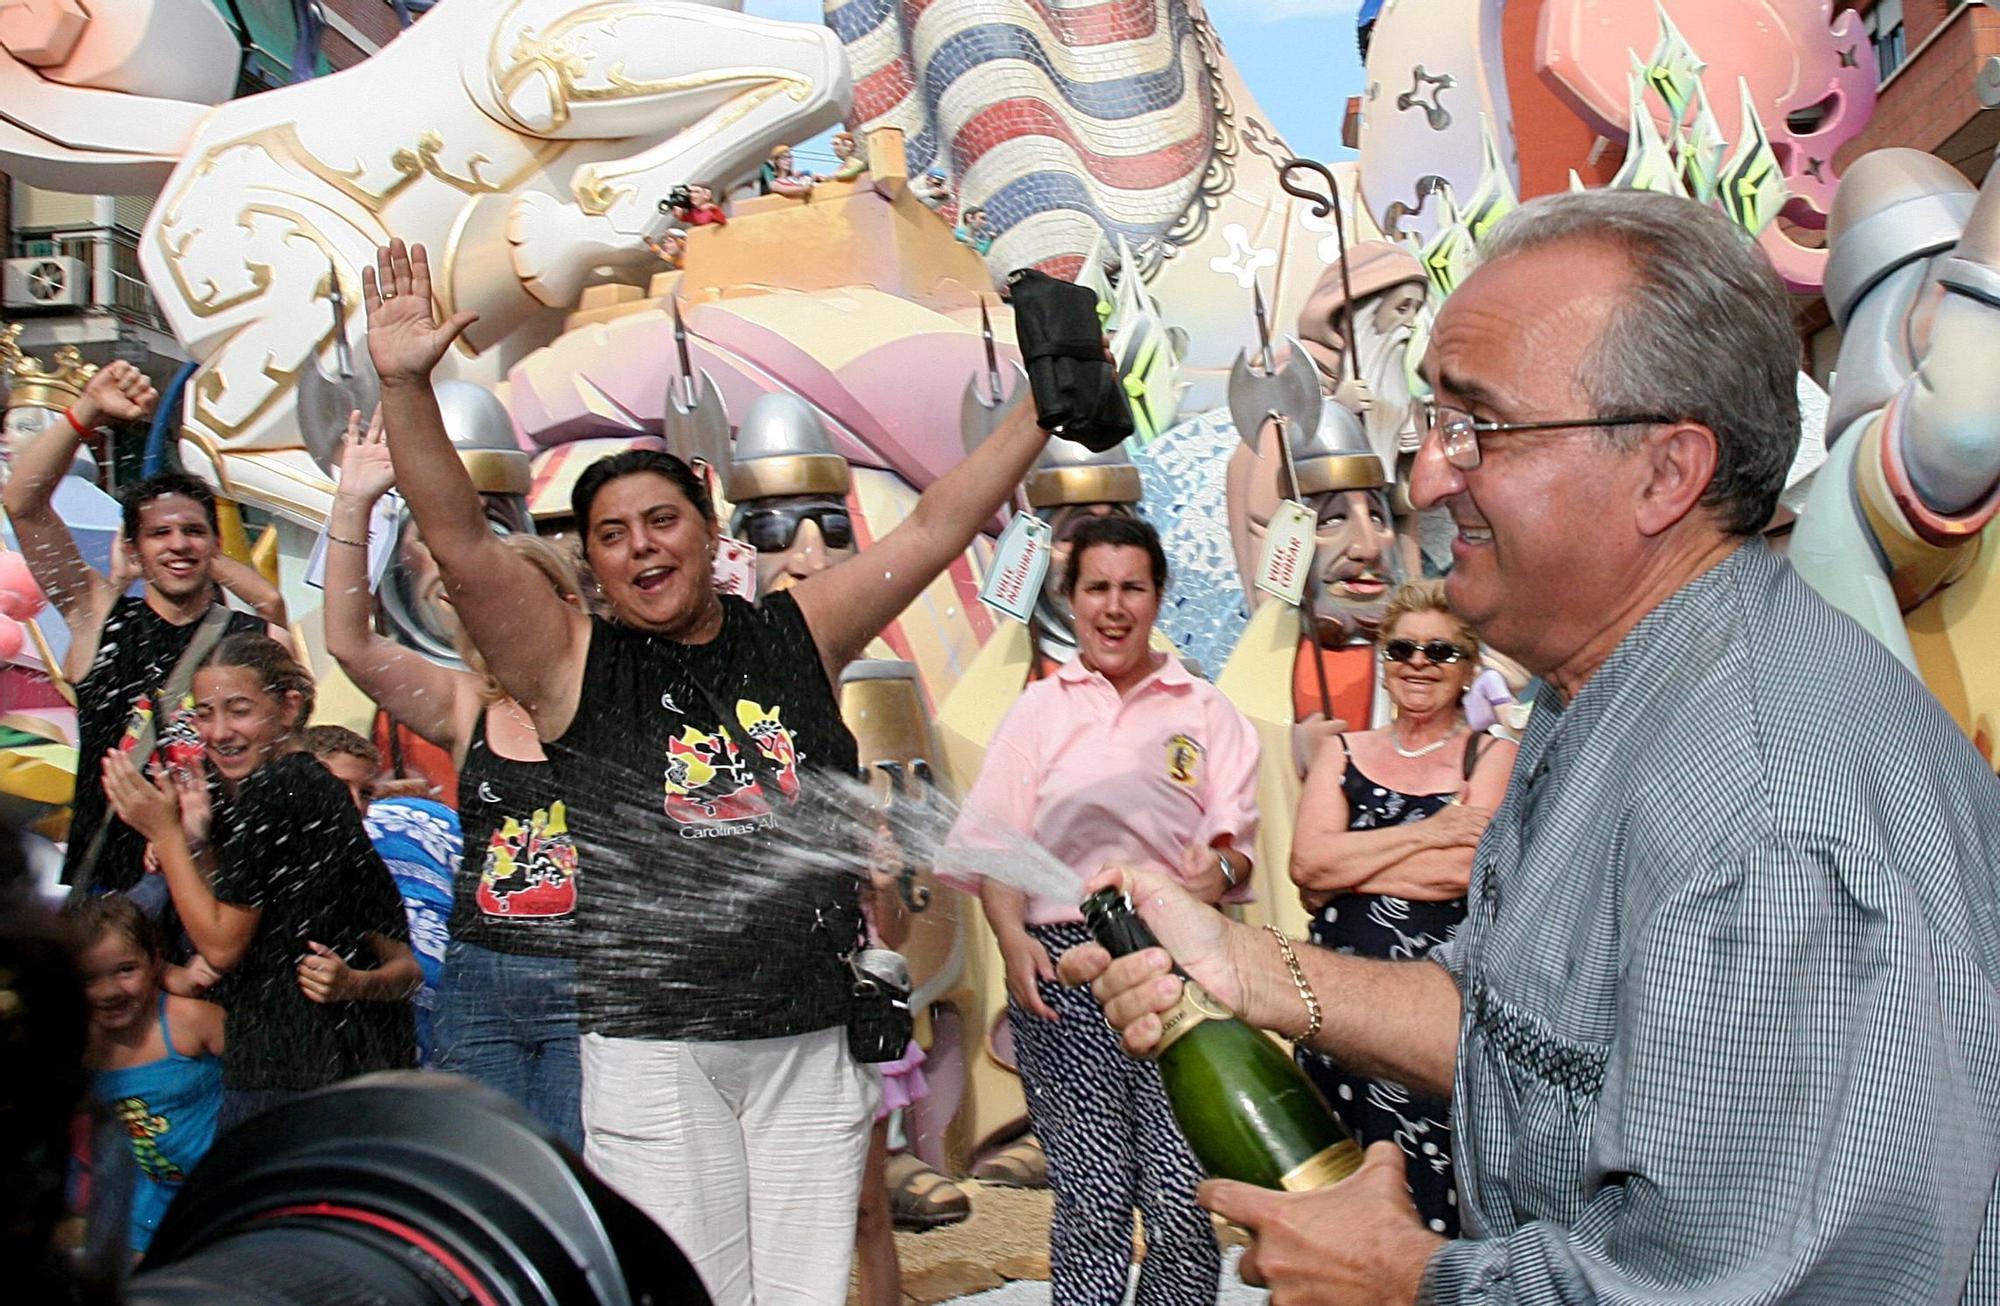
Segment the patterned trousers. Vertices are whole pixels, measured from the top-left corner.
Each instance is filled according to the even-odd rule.
[[[1039,986],[1043,1000],[1062,1017],[1054,1023],[1030,1015],[1010,1001],[1009,1017],[1032,1126],[1045,1148],[1055,1203],[1050,1234],[1053,1306],[1114,1306],[1124,1300],[1132,1254],[1132,1214],[1135,1204],[1143,1215],[1147,1250],[1139,1275],[1136,1306],[1187,1306],[1214,1303],[1219,1289],[1220,1254],[1209,1215],[1195,1204],[1194,1189],[1204,1176],[1172,1117],[1156,1066],[1127,1058],[1091,992],[1044,981]],[[1030,926],[1053,960],[1090,937],[1084,925]]]

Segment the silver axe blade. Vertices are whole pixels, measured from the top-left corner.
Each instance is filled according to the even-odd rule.
[[[338,267],[330,263],[327,290],[332,319],[333,373],[324,371],[316,350],[299,376],[295,401],[298,425],[303,443],[316,465],[329,476],[335,474],[342,453],[342,440],[350,413],[359,410],[366,421],[379,401],[380,385],[366,350],[355,351],[348,337],[348,315]]]
[[[976,377],[968,381],[961,402],[961,428],[963,447],[968,455],[995,432],[1031,390],[1024,370],[1017,362],[1002,370],[986,302],[981,298],[981,332],[986,366],[984,378]]]
[[[1248,349],[1240,351],[1232,369],[1227,391],[1230,413],[1239,438],[1255,454],[1261,427],[1273,411],[1284,415],[1296,441],[1309,442],[1319,425],[1321,396],[1317,371],[1296,338],[1286,337],[1287,359],[1270,374],[1253,367]]]
[[[674,332],[680,368],[679,373],[669,384],[668,403],[663,414],[663,434],[672,453],[690,463],[700,460],[720,478],[728,476],[732,458],[731,431],[725,407],[710,376],[705,370],[697,371],[692,366],[687,335],[677,296],[673,301]]]
[[[961,400],[961,433],[965,452],[969,455],[1001,426],[1019,405],[1029,398],[1031,387],[1025,372],[1018,363],[1011,363],[995,376],[1005,382],[1006,389],[990,392],[978,377],[968,381]]]

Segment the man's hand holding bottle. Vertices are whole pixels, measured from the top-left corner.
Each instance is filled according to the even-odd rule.
[[[1274,946],[1259,947],[1265,933],[1229,921],[1166,876],[1139,870],[1109,870],[1092,881],[1089,892],[1122,888],[1161,947],[1141,947],[1116,958],[1096,943],[1066,952],[1059,971],[1065,984],[1089,983],[1129,1053],[1142,1057],[1161,1052],[1162,1079],[1178,1122],[1211,1177],[1196,1193],[1201,1206],[1246,1229],[1253,1239],[1238,1268],[1245,1283],[1271,1288],[1273,1300],[1355,1306],[1416,1301],[1429,1259],[1446,1241],[1425,1227],[1408,1193],[1403,1154],[1393,1142],[1378,1142],[1363,1155],[1285,1055],[1249,1026],[1275,1027],[1273,1015],[1299,998]],[[1193,993],[1194,1014],[1181,1005],[1185,982],[1171,971],[1177,961],[1182,973],[1240,1019],[1224,1020]],[[1134,941],[1129,916],[1125,926],[1093,922],[1100,938],[1121,949]],[[1163,1014],[1178,1025],[1171,1052],[1162,1048]],[[1289,1144],[1264,1154],[1265,1146],[1280,1138]],[[1087,900],[1086,917],[1103,905]]]
[[[1109,868],[1090,881],[1088,892],[1122,885],[1142,918],[1163,945],[1113,960],[1098,943],[1083,944],[1064,953],[1057,975],[1067,986],[1090,984],[1111,1026],[1120,1033],[1127,1052],[1136,1057],[1152,1056],[1161,1034],[1160,1014],[1172,1009],[1181,997],[1182,981],[1171,973],[1175,962],[1229,1010],[1253,1024],[1263,1024],[1245,1009],[1243,969],[1239,955],[1258,933],[1225,918],[1165,874],[1149,870]]]

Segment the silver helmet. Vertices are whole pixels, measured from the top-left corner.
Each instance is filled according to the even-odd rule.
[[[1827,241],[1830,250],[1824,284],[1825,297],[1836,324],[1845,329],[1860,299],[1886,276],[1907,263],[1951,248],[1961,237],[1978,192],[1956,169],[1933,155],[1909,148],[1884,148],[1863,155],[1844,171],[1828,224]]]
[[[1345,407],[1327,398],[1322,402],[1320,419],[1313,431],[1291,439],[1291,452],[1302,496],[1356,490],[1380,489],[1388,482],[1380,457],[1374,450],[1359,418]],[[1281,497],[1289,492],[1282,465],[1275,467]]]
[[[1051,438],[1023,484],[1030,506],[1036,510],[1074,504],[1112,503],[1137,504],[1143,496],[1140,474],[1119,445],[1100,454],[1067,439]]]
[[[823,495],[844,499],[852,479],[847,460],[836,452],[820,416],[806,400],[789,391],[773,391],[760,396],[748,409],[737,431],[727,488],[731,502],[791,495]]]

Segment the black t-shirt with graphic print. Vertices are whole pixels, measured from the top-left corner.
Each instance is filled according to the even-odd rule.
[[[101,758],[124,740],[136,710],[158,711],[154,699],[198,630],[200,620],[177,626],[161,617],[138,595],[117,598],[102,627],[94,661],[77,687],[78,773],[62,882],[74,883],[85,853],[100,826],[110,823],[92,880],[98,892],[130,891],[143,877],[145,840],[110,812],[102,787]],[[159,757],[179,747],[198,753],[200,746],[181,704],[156,725]],[[265,624],[251,613],[233,612],[224,632],[263,631]]]
[[[569,828],[570,812],[552,763],[504,759],[492,750],[483,711],[478,715],[458,777],[458,805],[464,852],[454,878],[454,903],[449,926],[451,940],[514,955],[567,957],[574,951],[580,872],[577,846]]]
[[[582,1029],[608,1037],[736,1041],[800,1034],[844,1023],[849,979],[839,954],[851,948],[858,924],[858,823],[840,815],[842,789],[831,780],[856,776],[859,758],[803,616],[789,594],[779,592],[757,606],[725,596],[723,630],[707,645],[682,644],[595,618],[577,713],[564,738],[549,744],[583,871],[577,996]],[[762,780],[718,721],[718,707],[730,714],[735,738],[763,755]]]
[[[413,1068],[417,1062],[413,1017],[409,1001],[312,1002],[299,988],[295,967],[314,941],[332,950],[358,970],[377,965],[368,933],[407,943],[410,935],[402,901],[388,869],[375,852],[347,788],[311,755],[295,751],[271,760],[243,781],[237,796],[217,813],[218,866],[212,887],[223,902],[261,908],[259,923],[248,949],[217,994],[226,1011],[224,1084],[231,1089],[310,1089],[376,1070]]]

